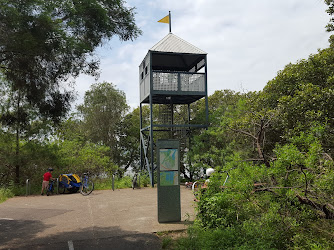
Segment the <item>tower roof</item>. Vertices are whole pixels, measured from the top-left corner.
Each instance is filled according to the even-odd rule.
[[[186,41],[180,38],[172,33],[170,33],[167,35],[160,41],[151,48],[150,51],[165,52],[183,53],[196,54],[207,54],[207,53],[193,45]]]

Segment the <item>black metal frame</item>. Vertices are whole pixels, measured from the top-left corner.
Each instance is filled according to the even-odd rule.
[[[145,165],[149,175],[152,187],[154,187],[154,172],[156,168],[154,165],[154,131],[169,131],[173,128],[199,129],[208,127],[208,119],[209,115],[208,108],[207,70],[207,56],[202,54],[193,54],[171,53],[157,52],[149,51],[147,56],[149,56],[149,64],[150,88],[149,95],[144,98],[140,97],[140,144],[141,170]],[[173,104],[188,105],[188,124],[173,124],[173,118],[171,124],[154,124],[153,113],[153,104]],[[153,74],[156,72],[171,73],[178,73],[178,87],[177,91],[173,91],[153,90]],[[204,91],[182,91],[180,85],[180,74],[204,74]],[[190,124],[190,104],[204,97],[205,99],[206,124]],[[153,61],[153,57],[163,61],[164,56],[172,56],[184,61],[192,57],[194,61],[187,64],[186,62],[184,67],[173,67],[173,63],[164,67],[158,66],[162,63],[156,63]],[[150,125],[144,128],[143,129],[142,104],[148,104],[150,108]],[[196,67],[204,58],[204,64],[198,68]],[[203,67],[205,68],[204,73],[196,73]],[[195,73],[188,71],[195,67]],[[141,77],[141,83],[145,80]],[[173,109],[172,112],[172,118],[173,116]]]

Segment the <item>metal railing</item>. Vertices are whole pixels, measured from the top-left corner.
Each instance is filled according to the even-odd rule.
[[[205,92],[205,73],[197,73],[175,72],[177,73],[171,72],[153,72],[153,90],[166,91],[175,91],[198,92]]]
[[[29,179],[27,179],[26,182],[26,196],[30,195],[31,191],[31,183]]]
[[[29,196],[31,193],[31,183],[30,179],[27,179],[26,182],[26,196]],[[57,192],[55,193],[59,194],[59,178],[56,178],[56,190]]]
[[[115,175],[113,173],[112,178],[112,190],[114,191],[115,190],[114,179]]]

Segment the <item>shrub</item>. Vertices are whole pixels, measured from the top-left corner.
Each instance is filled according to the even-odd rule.
[[[8,188],[0,188],[0,203],[1,203],[5,201],[9,198],[10,198],[14,197],[14,193]]]
[[[242,162],[228,171],[230,178],[226,184],[226,170],[230,165],[223,168],[217,168],[210,181],[207,189],[200,191],[199,200],[197,204],[197,212],[196,225],[189,230],[189,237],[178,241],[179,249],[334,249],[333,235],[334,231],[334,220],[325,219],[325,212],[313,204],[325,204],[333,198],[333,190],[331,184],[325,185],[326,182],[333,180],[332,161],[328,161],[322,157],[321,148],[314,137],[309,144],[302,147],[296,143],[287,144],[282,147],[277,147],[277,160],[269,168]],[[299,197],[309,200],[315,203],[301,202]]]

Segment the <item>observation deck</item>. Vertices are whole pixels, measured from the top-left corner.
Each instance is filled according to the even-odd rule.
[[[206,96],[207,92],[206,59],[207,53],[201,50],[173,34],[170,33],[149,50],[145,58],[139,66],[140,98],[140,103],[150,103],[150,96],[152,99],[152,104],[189,104],[198,100]]]

